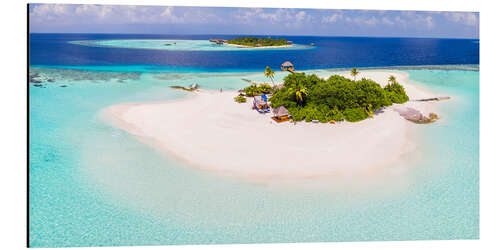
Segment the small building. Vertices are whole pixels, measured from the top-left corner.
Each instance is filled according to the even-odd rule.
[[[226,41],[228,40],[218,39],[209,39],[209,41],[218,45],[222,45],[228,42]]]
[[[274,109],[273,108],[273,113],[275,115],[271,118],[275,121],[279,123],[280,122],[286,121],[289,120],[289,114],[287,109],[283,106],[279,106],[278,108]]]
[[[284,62],[281,66],[281,70],[284,71],[289,71],[294,72],[294,65],[289,61]]]
[[[293,41],[287,41],[287,45],[292,45],[293,43]]]
[[[315,46],[315,43],[310,43],[310,46]]]

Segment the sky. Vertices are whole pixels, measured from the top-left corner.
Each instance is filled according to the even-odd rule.
[[[361,10],[261,8],[205,7],[149,6],[119,5],[107,5],[47,4],[29,4],[29,24],[31,33],[116,33],[139,34],[223,34],[246,35],[274,35],[335,36],[401,37],[469,38],[479,39],[479,12],[415,11]]]

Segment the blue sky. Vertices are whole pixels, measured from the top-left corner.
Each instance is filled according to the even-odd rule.
[[[114,33],[155,34],[227,34],[290,35],[337,36],[413,37],[472,38],[479,38],[479,12],[397,11],[367,10],[300,9],[252,8],[192,7],[156,6],[108,5],[37,4],[30,5],[30,32],[37,33]]]

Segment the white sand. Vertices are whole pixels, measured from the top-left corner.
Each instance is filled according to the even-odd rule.
[[[271,120],[271,114],[262,115],[251,109],[251,99],[243,104],[236,103],[233,99],[238,93],[201,90],[192,94],[190,98],[167,102],[120,104],[103,109],[103,114],[112,125],[127,131],[163,151],[185,161],[190,165],[199,169],[215,171],[221,174],[249,178],[265,179],[270,178],[306,178],[330,175],[352,175],[369,174],[381,169],[391,167],[406,154],[414,150],[415,146],[408,136],[417,126],[404,119],[392,109],[399,107],[412,107],[425,113],[434,112],[432,103],[411,102],[386,108],[384,112],[370,119],[355,123],[319,124],[300,122],[295,125],[288,122],[278,124]],[[437,96],[409,84],[407,74],[395,71],[361,71],[357,78],[366,77],[385,84],[390,74],[395,75],[397,79],[405,88],[410,99],[433,97]],[[348,72],[341,75],[348,76]]]

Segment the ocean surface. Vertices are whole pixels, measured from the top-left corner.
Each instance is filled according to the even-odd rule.
[[[131,66],[150,67],[162,70],[188,71],[259,71],[267,65],[278,69],[283,62],[290,61],[300,70],[324,68],[433,65],[479,64],[479,39],[439,39],[417,38],[377,38],[355,37],[295,37],[282,36],[298,44],[307,45],[315,42],[315,49],[273,49],[236,50],[225,51],[218,48],[207,51],[191,51],[121,48],[125,43],[117,43],[116,40],[146,40],[163,39],[202,40],[206,41],[211,38],[230,39],[235,36],[209,35],[126,35],[84,34],[30,34],[30,65],[90,66]],[[82,46],[73,42],[78,41],[100,41],[104,43],[110,40],[114,40],[113,44],[119,48]]]
[[[190,40],[209,39],[215,36],[183,36],[52,34],[30,34],[30,74],[37,74],[42,83],[29,83],[29,242],[31,247],[56,247],[289,242],[479,239],[479,44],[478,40],[434,39],[294,37],[288,39],[301,44],[315,43],[315,48],[302,49],[226,51],[222,50],[190,51],[86,46],[69,42],[88,40],[181,39]],[[442,118],[434,124],[420,126],[416,137],[417,151],[397,168],[410,169],[404,179],[387,183],[371,183],[370,189],[324,188],[279,187],[257,184],[198,171],[143,144],[125,132],[105,124],[100,117],[100,110],[115,103],[171,100],[187,96],[184,92],[172,89],[171,85],[199,84],[201,88],[235,90],[248,85],[243,79],[264,81],[263,69],[268,65],[276,69],[286,60],[291,60],[299,71],[327,75],[352,66],[365,70],[380,68],[408,72],[411,82],[452,99],[438,103]],[[280,80],[287,74],[277,71],[276,80]],[[232,37],[216,36],[223,39]]]

